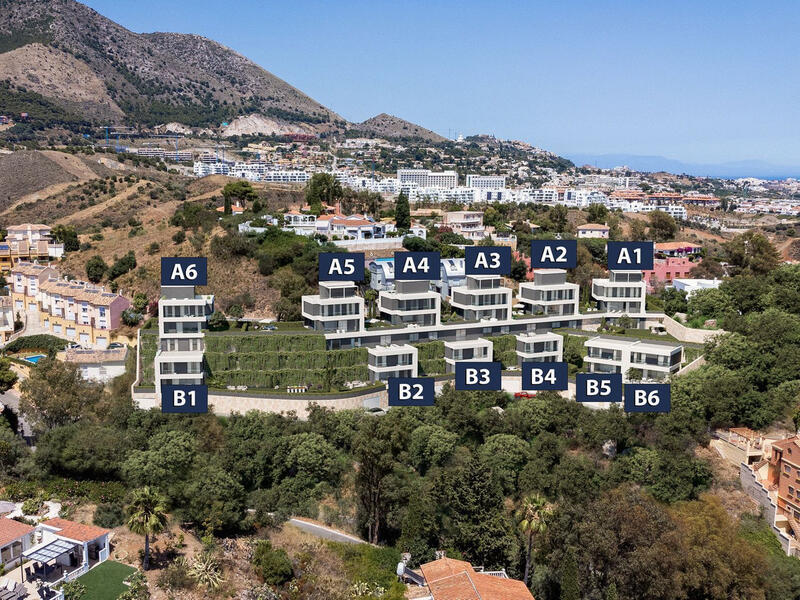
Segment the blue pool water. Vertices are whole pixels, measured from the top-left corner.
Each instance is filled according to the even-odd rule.
[[[38,363],[41,359],[46,357],[46,355],[40,354],[41,355],[37,355],[26,357],[23,360],[27,361],[34,364]]]

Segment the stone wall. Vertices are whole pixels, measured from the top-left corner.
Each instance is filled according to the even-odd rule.
[[[792,555],[791,546],[791,538],[774,525],[777,512],[777,507],[770,497],[766,488],[759,482],[756,474],[752,467],[744,463],[740,463],[740,480],[743,490],[762,507],[762,514],[769,524],[773,532],[777,537],[784,551],[788,555]]]
[[[665,315],[663,319],[663,325],[668,333],[680,341],[685,342],[701,344],[713,337],[725,332],[721,329],[711,330],[697,329],[689,328],[670,317]]]

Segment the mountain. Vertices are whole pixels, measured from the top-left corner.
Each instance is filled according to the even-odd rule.
[[[43,105],[52,113],[55,106],[74,118],[112,124],[152,125],[173,122],[195,127],[211,127],[248,115],[259,115],[288,129],[319,132],[342,128],[347,124],[342,117],[238,53],[214,41],[195,35],[171,33],[135,34],[74,0],[0,0],[0,72],[3,80],[12,82],[0,88],[0,112],[6,105],[13,108],[27,100],[33,104],[32,118]]]
[[[378,115],[360,123],[352,125],[352,129],[365,133],[387,138],[413,138],[435,143],[444,142],[448,139],[432,131],[395,116],[384,113]]]
[[[599,168],[610,169],[615,167],[626,166],[633,170],[645,172],[667,172],[671,173],[734,179],[732,178],[754,177],[766,179],[781,179],[800,176],[800,167],[778,165],[760,160],[751,160],[733,161],[715,164],[690,163],[655,155],[604,154],[600,155],[586,154],[566,154],[577,165],[591,165]]]

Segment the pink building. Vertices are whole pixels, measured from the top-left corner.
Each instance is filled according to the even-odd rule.
[[[649,271],[644,271],[644,277],[647,284],[647,292],[652,292],[654,288],[653,283],[671,285],[674,278],[685,278],[689,277],[689,271],[700,262],[693,262],[687,258],[683,257],[672,257],[664,259],[654,259],[654,269]]]

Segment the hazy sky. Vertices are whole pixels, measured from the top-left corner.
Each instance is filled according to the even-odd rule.
[[[363,1],[290,2],[195,0],[87,0],[89,6],[135,32],[170,31],[205,35],[233,48],[348,119],[356,122],[385,111],[446,135],[492,133],[500,137],[520,139],[560,153],[595,153],[656,154],[698,163],[758,158],[780,164],[800,165],[800,78],[797,33],[800,26],[800,2],[677,1],[581,2]]]

